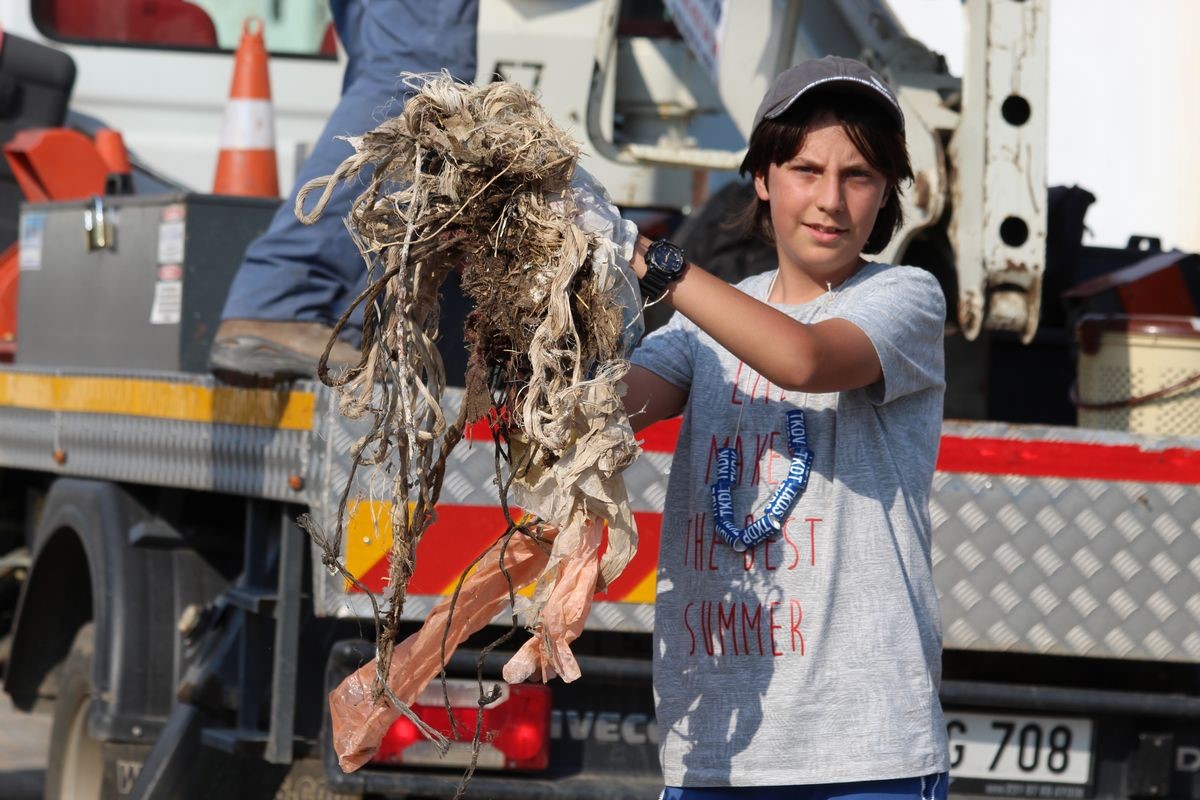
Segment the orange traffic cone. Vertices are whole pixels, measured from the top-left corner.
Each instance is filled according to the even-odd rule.
[[[274,197],[279,195],[275,150],[273,114],[271,105],[267,53],[262,34],[263,25],[260,18],[247,18],[236,54],[230,97],[225,113],[213,192],[217,194]]]

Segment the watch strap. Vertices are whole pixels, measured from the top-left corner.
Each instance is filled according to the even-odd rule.
[[[644,302],[653,302],[661,298],[665,292],[670,281],[669,277],[663,272],[652,267],[648,267],[645,275],[639,279],[639,288]]]

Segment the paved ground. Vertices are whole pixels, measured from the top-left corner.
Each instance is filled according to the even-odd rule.
[[[37,800],[42,794],[50,728],[50,717],[43,715],[29,715],[14,710],[7,694],[0,692],[0,800]]]

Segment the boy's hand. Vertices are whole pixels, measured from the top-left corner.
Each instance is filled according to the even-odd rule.
[[[649,238],[639,233],[634,246],[634,252],[633,256],[630,260],[630,264],[639,279],[645,275],[647,267],[645,260],[645,254],[652,242]]]

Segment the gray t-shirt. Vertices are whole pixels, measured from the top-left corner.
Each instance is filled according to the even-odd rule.
[[[936,279],[922,269],[869,263],[839,288],[806,304],[774,306],[805,324],[832,317],[846,319],[867,333],[879,356],[885,378],[861,390],[827,394],[782,391],[742,363],[680,314],[645,340],[631,360],[689,393],[665,500],[656,598],[654,685],[664,779],[669,787],[797,785],[911,777],[948,770],[946,733],[939,702],[941,625],[932,572],[928,500],[939,442],[944,388],[944,299]],[[717,448],[732,446],[740,451],[741,475],[733,496],[737,524],[759,515],[791,464],[784,414],[795,407],[806,410],[809,446],[815,454],[807,489],[791,509],[780,539],[739,554],[715,536],[709,486],[715,479]],[[744,279],[738,288],[763,301],[775,272]]]

